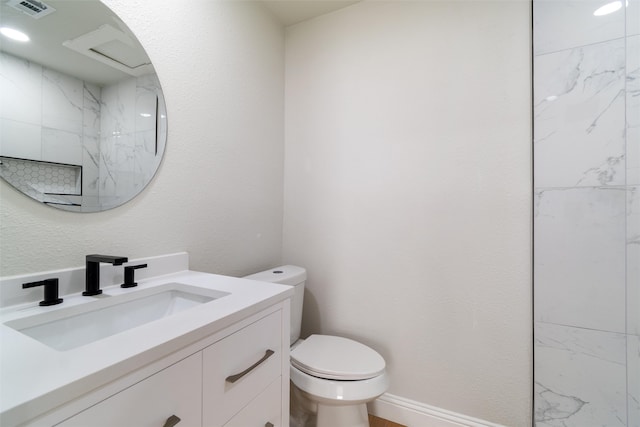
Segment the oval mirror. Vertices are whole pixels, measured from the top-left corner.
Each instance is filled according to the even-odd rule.
[[[3,29],[0,37],[0,176],[25,195],[56,208],[79,212],[95,212],[114,208],[132,199],[150,182],[159,166],[165,149],[167,133],[166,107],[158,78],[147,55],[137,39],[123,22],[99,0],[1,0],[0,25]],[[16,30],[28,37],[28,41],[12,40],[10,30]]]

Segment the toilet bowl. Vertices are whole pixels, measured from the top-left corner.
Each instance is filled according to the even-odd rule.
[[[296,422],[296,418],[308,419],[318,427],[338,426],[369,427],[366,404],[384,393],[389,385],[384,359],[376,352],[367,346],[352,340],[340,337],[323,335],[312,335],[292,350],[291,354],[290,375],[294,390],[292,402],[293,409],[292,426],[304,426],[305,422]],[[296,406],[301,406],[304,411],[296,413]]]
[[[302,308],[306,270],[300,267],[286,265],[248,276],[247,279],[279,283],[294,286],[294,295],[291,305],[290,369],[291,389],[291,407],[290,426],[295,427],[315,426],[320,427],[369,427],[366,403],[378,397],[388,389],[389,381],[385,368],[385,361],[376,351],[361,343],[347,338],[327,335],[312,335],[303,340],[299,339],[302,316]]]

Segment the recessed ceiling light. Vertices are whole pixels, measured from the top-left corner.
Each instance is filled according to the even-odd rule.
[[[26,42],[30,40],[30,38],[24,33],[20,31],[11,28],[5,27],[0,27],[0,33],[5,36],[11,39],[22,42]]]
[[[595,16],[602,16],[610,14],[618,10],[622,7],[622,2],[620,1],[615,1],[604,5],[593,12],[594,17]]]

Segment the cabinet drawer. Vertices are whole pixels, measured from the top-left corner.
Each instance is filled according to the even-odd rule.
[[[282,427],[281,406],[281,378],[278,378],[265,390],[252,401],[227,423],[224,427]]]
[[[203,425],[208,426],[222,426],[281,375],[282,356],[281,351],[282,340],[281,333],[282,326],[281,312],[278,311],[250,325],[214,344],[203,351]]]
[[[202,362],[201,353],[197,353],[116,394],[57,425],[61,427],[111,427],[115,426],[122,427],[162,427],[173,414],[181,419],[179,426],[192,427],[201,425],[201,366]]]

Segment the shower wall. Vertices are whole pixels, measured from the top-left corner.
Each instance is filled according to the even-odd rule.
[[[578,1],[534,0],[534,176],[535,196],[534,229],[534,388],[535,425],[539,427],[640,426],[640,191],[640,0],[617,1]],[[607,3],[616,11],[603,15],[595,12]]]
[[[53,204],[79,203],[65,206],[67,210],[90,212],[117,206],[139,192],[151,178],[162,158],[166,136],[166,120],[156,120],[158,104],[162,115],[164,100],[156,73],[137,77],[124,77],[120,81],[102,87],[24,59],[0,51],[0,92],[5,102],[0,106],[0,155],[36,161],[29,166],[38,172],[28,174],[34,178],[24,178],[24,173],[13,180],[7,167],[1,173],[7,180],[34,199]],[[75,183],[65,185],[69,175],[76,172],[68,167],[55,166],[48,163],[82,166],[82,191],[75,194]],[[59,176],[62,183],[51,189],[51,174]]]

